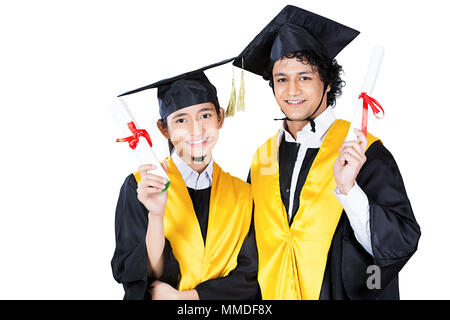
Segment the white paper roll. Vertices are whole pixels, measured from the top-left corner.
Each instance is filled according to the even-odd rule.
[[[381,65],[384,54],[384,49],[381,45],[376,45],[373,50],[362,87],[361,92],[365,92],[371,97]],[[362,119],[362,99],[357,99],[351,124],[345,141],[357,140],[357,137],[353,130],[355,128],[361,129]]]
[[[123,98],[119,97],[117,101],[110,105],[109,109],[116,123],[120,130],[120,138],[124,138],[133,135],[128,126],[128,123],[133,122],[138,130],[139,126]],[[168,180],[165,191],[168,187],[170,183],[170,180],[160,163],[153,150],[148,142],[144,137],[140,137],[139,142],[134,150],[130,148],[134,153],[138,161],[139,165],[146,164],[152,164],[158,168],[149,172],[165,178]]]

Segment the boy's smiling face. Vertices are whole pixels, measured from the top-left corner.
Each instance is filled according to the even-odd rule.
[[[274,92],[276,100],[281,109],[288,118],[294,120],[305,120],[313,113],[319,104],[323,94],[324,84],[320,78],[317,68],[312,66],[305,60],[299,60],[295,57],[291,58],[283,57],[274,63],[272,74],[273,76]],[[321,106],[314,115],[313,118],[323,112],[327,105],[327,98],[325,93]],[[329,86],[326,91],[327,92],[330,90]]]

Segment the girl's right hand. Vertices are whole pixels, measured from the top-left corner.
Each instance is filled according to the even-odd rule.
[[[137,191],[139,201],[148,209],[150,214],[154,215],[163,216],[164,214],[166,203],[167,203],[168,193],[166,192],[160,193],[164,189],[167,182],[165,178],[158,176],[147,171],[157,170],[155,165],[149,164],[145,164],[138,167],[139,172],[141,177],[140,183],[139,181]],[[167,172],[167,163],[165,161],[161,163],[164,170]]]

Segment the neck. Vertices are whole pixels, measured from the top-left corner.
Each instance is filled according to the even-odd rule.
[[[301,121],[291,121],[285,120],[285,129],[290,133],[292,137],[296,140],[297,137],[297,133],[303,129],[309,122],[305,120]]]

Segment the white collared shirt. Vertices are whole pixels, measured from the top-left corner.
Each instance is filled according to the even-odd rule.
[[[195,190],[199,190],[208,188],[212,186],[213,164],[212,158],[209,163],[203,172],[199,174],[198,172],[194,170],[174,151],[171,156],[174,163],[181,175],[187,187]]]
[[[285,121],[284,121],[278,137],[279,144],[284,135],[285,142],[291,142],[300,143],[300,147],[297,156],[293,171],[290,189],[289,209],[288,216],[290,221],[292,217],[293,204],[299,173],[308,148],[320,148],[320,147],[327,132],[336,119],[332,108],[328,107],[318,116],[314,119],[315,125],[315,132],[312,132],[310,122],[298,132],[295,140],[285,128]],[[373,256],[370,235],[370,209],[368,199],[363,190],[355,183],[354,187],[349,191],[347,195],[342,194],[335,188],[334,193],[337,198],[346,212],[353,230],[358,241],[364,248],[368,252]]]

